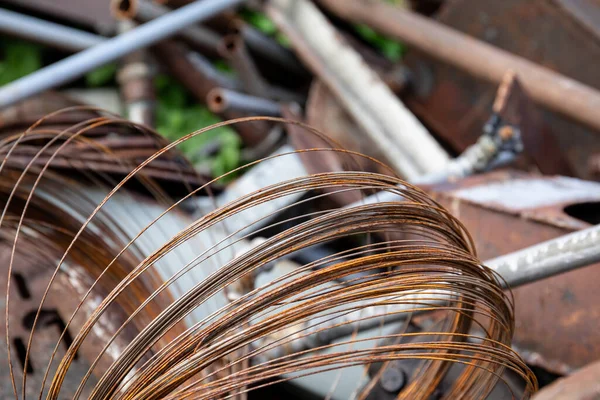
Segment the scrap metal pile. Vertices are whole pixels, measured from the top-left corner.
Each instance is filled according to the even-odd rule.
[[[0,398],[93,399],[400,399],[586,399],[599,397],[600,321],[597,284],[600,274],[600,116],[600,4],[592,0],[395,0],[4,0],[0,2],[0,236],[3,343],[0,347]]]

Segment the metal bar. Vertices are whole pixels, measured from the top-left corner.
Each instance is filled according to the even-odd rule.
[[[218,86],[215,76],[206,68],[199,68],[198,65],[193,63],[187,55],[190,54],[189,48],[182,43],[171,40],[167,40],[159,43],[152,48],[158,58],[167,68],[171,74],[187,88],[201,103],[205,103],[209,92]],[[268,125],[263,121],[253,121],[235,125],[235,128],[240,135],[245,145],[249,147],[253,147],[262,141],[268,134],[269,130]],[[235,118],[239,116],[232,112],[228,112],[221,115],[225,119]]]
[[[504,288],[513,288],[586,266],[600,261],[600,224],[586,229],[574,232],[482,263],[499,273],[505,281],[501,283]],[[450,293],[441,292],[437,296],[428,295],[426,300],[421,299],[417,292],[410,300],[405,296],[406,304],[391,306],[367,307],[362,310],[363,317],[374,316],[358,323],[345,316],[328,322],[332,329],[327,329],[323,326],[315,325],[314,330],[321,330],[289,344],[287,349],[275,348],[269,352],[268,357],[277,357],[286,354],[324,345],[351,334],[355,331],[363,331],[373,329],[386,324],[401,322],[406,319],[406,312],[421,308],[443,305],[449,300]],[[432,300],[431,297],[439,297],[439,300]]]
[[[267,7],[267,11],[274,21],[290,39],[300,57],[307,65],[331,90],[366,133],[395,170],[410,180],[431,172],[442,170],[449,160],[449,156],[416,118],[401,102],[375,72],[366,65],[360,55],[346,43],[337,31],[314,4],[305,0],[272,0]]]
[[[249,95],[231,90],[220,88],[215,88],[207,95],[207,104],[211,111],[219,114],[229,111],[237,111],[270,116],[281,116],[281,106],[276,102],[263,98]]]
[[[600,131],[600,92],[591,87],[552,71],[520,57],[485,43],[412,12],[380,2],[369,2],[358,0],[318,0],[329,11],[346,20],[356,23],[363,23],[382,33],[401,40],[408,45],[419,49],[441,60],[464,70],[476,76],[499,84],[507,70],[514,70],[528,92],[534,100],[548,108]]]
[[[205,0],[200,2],[196,2],[171,12],[169,14],[149,22],[137,28],[113,38],[58,62],[11,83],[0,89],[0,109],[41,92],[69,82],[98,67],[122,57],[134,51],[148,46],[175,34],[179,31],[199,21],[210,17],[230,7],[240,4],[244,0]]]
[[[69,51],[76,52],[98,45],[108,39],[101,36],[32,17],[0,8],[0,32],[56,48]]]
[[[144,23],[148,22],[168,14],[171,10],[167,7],[145,0],[112,0],[111,5],[112,12],[117,18],[126,19],[134,19],[139,22]],[[184,40],[193,47],[197,47],[214,55],[217,55],[217,48],[221,39],[219,35],[208,29],[197,25],[186,27],[178,33],[178,37]]]
[[[127,108],[127,116],[129,120],[149,126],[154,126],[155,118],[156,94],[153,82],[155,68],[152,67],[151,60],[147,51],[144,49],[132,53],[124,57],[121,63],[117,76],[122,96]],[[118,25],[120,32],[124,32],[129,31],[135,28],[136,24],[133,20],[122,20]]]
[[[505,279],[508,286],[512,288],[537,281],[595,263],[600,261],[600,224],[586,229],[574,232],[518,251],[513,253],[485,261],[484,264],[496,271]]]
[[[240,35],[229,35],[224,37],[219,47],[219,52],[229,61],[240,77],[241,82],[246,91],[253,95],[263,97],[266,95],[266,82],[260,74],[257,67],[248,52],[245,43]]]

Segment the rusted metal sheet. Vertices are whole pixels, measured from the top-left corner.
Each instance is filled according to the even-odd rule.
[[[49,358],[70,314],[63,314],[65,310],[72,311],[78,303],[75,296],[60,296],[60,293],[72,293],[73,289],[64,279],[64,275],[60,274],[42,309],[36,330],[32,350],[29,360],[25,365],[25,353],[30,333],[30,329],[42,296],[53,271],[45,266],[36,264],[34,260],[27,260],[17,255],[11,282],[11,299],[9,312],[11,339],[11,357],[15,376],[20,393],[23,368],[27,364],[27,378],[26,393],[28,398],[37,396]],[[69,397],[73,396],[81,379],[90,366],[80,350],[68,375],[61,395]],[[13,398],[14,396],[7,365],[7,352],[6,341],[2,340],[0,346],[0,358],[2,362],[0,377],[0,399]],[[0,248],[0,286],[6,287],[10,254],[10,248],[3,244]],[[58,349],[57,358],[62,358],[76,331],[70,328]],[[4,315],[6,303],[3,295],[0,311]],[[0,328],[4,333],[6,328],[3,316],[0,320]],[[87,388],[82,394],[87,398],[91,392]],[[98,346],[90,355],[103,347]],[[92,376],[92,383],[97,379]],[[51,371],[56,369],[56,364]],[[91,349],[85,345],[85,349]]]
[[[479,1],[457,0],[447,2],[438,15],[439,21],[462,32],[532,61],[595,88],[600,88],[600,76],[597,72],[597,61],[600,57],[600,41],[575,19],[565,15],[565,11],[552,0],[508,0],[504,1],[484,0]],[[405,98],[408,107],[430,126],[457,151],[461,151],[476,140],[487,118],[494,98],[495,85],[475,78],[470,74],[435,59],[411,48],[404,60],[412,70],[428,76],[432,83],[429,91],[424,91]],[[542,120],[550,127],[565,155],[575,170],[576,177],[591,178],[587,166],[587,160],[590,155],[600,151],[600,143],[597,139],[597,132],[571,121],[556,113],[541,107]]]
[[[555,0],[557,4],[561,7],[578,23],[587,29],[600,40],[600,3],[596,0]]]
[[[568,377],[559,380],[544,388],[533,397],[534,400],[592,400],[600,398],[600,386],[598,383],[600,380],[600,360],[585,367]]]
[[[567,177],[547,177],[531,175],[515,171],[499,171],[492,173],[470,177],[456,183],[447,183],[433,188],[432,195],[464,223],[476,242],[479,257],[487,260],[591,225],[588,221],[595,223],[600,214],[600,184]],[[570,372],[600,358],[600,342],[597,335],[600,330],[600,311],[597,306],[600,301],[600,293],[597,288],[597,283],[600,278],[600,264],[584,268],[515,289],[516,321],[515,346],[528,362],[561,374]]]

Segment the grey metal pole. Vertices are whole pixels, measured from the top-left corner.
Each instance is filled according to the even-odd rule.
[[[178,32],[179,37],[186,39],[192,44],[214,49],[216,52],[216,49],[221,40],[220,36],[209,29],[198,26],[191,26]],[[132,5],[133,15],[131,15],[132,18],[144,23],[151,21],[166,15],[172,11],[169,8],[152,2],[147,0],[138,0],[134,2],[130,0],[128,3]],[[127,16],[127,13],[123,13],[123,16]],[[123,3],[122,1],[115,3]],[[117,11],[120,7],[116,7]]]
[[[98,67],[115,60],[133,51],[146,47],[175,34],[186,27],[215,15],[228,8],[243,2],[245,0],[202,0],[190,4],[173,11],[166,15],[144,24],[139,27],[67,58],[2,87],[0,91],[0,108],[4,108],[45,90],[53,88],[69,82]]]
[[[47,21],[0,8],[0,32],[53,47],[74,52],[78,52],[97,45],[107,40],[107,39],[101,36]]]
[[[506,282],[503,286],[513,288],[596,263],[600,261],[600,224],[595,226],[552,239],[506,255],[482,262],[501,275]],[[420,300],[420,294],[406,295],[407,303],[399,305],[365,307],[362,312],[365,319],[359,322],[353,321],[346,316],[327,321],[327,325],[315,325],[312,329],[314,333],[287,344],[285,348],[279,346],[268,351],[267,358],[272,358],[325,345],[351,334],[355,331],[363,331],[373,329],[386,324],[396,323],[404,321],[407,316],[406,312],[418,313],[420,308],[431,307],[438,305],[443,305],[449,300],[449,293],[441,292],[435,295],[430,294],[426,296],[427,300]],[[331,326],[330,330],[325,328]]]
[[[512,288],[540,280],[578,268],[587,266],[600,261],[600,224],[595,226],[568,234],[485,262],[484,263],[502,276],[506,281],[508,286]]]

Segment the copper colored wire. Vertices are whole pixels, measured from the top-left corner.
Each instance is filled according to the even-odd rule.
[[[79,398],[88,384],[91,399],[212,399],[239,396],[252,389],[310,374],[340,371],[343,380],[345,369],[396,360],[416,360],[420,363],[397,398],[404,399],[426,399],[434,392],[453,364],[463,364],[462,371],[445,393],[445,398],[485,398],[497,384],[502,384],[505,369],[523,378],[526,399],[538,388],[535,376],[510,346],[514,328],[514,302],[510,293],[501,289],[499,276],[478,261],[473,241],[461,222],[419,189],[393,176],[364,172],[357,167],[366,156],[343,150],[311,127],[279,118],[251,117],[224,122],[196,131],[145,156],[119,162],[120,152],[107,151],[118,139],[85,135],[97,128],[112,126],[119,132],[125,127],[142,128],[111,116],[81,120],[70,129],[38,131],[38,140],[30,140],[44,121],[0,143],[4,158],[0,166],[0,238],[10,243],[14,255],[39,242],[54,270],[42,300],[41,309],[57,274],[64,268],[80,268],[94,279],[87,293],[101,292],[104,300],[91,306],[86,293],[68,320],[63,335],[83,307],[93,307],[88,319],[76,332],[64,356],[53,351],[37,398],[59,399],[77,351],[89,342],[94,326],[116,307],[125,312],[84,374],[73,398]],[[166,186],[157,184],[147,170],[175,171],[173,150],[181,143],[216,127],[255,121],[286,123],[304,129],[307,135],[317,135],[332,146],[300,151],[339,156],[347,170],[313,174],[285,180],[241,197],[195,219],[180,209],[223,177],[207,182],[191,181],[191,172],[179,176],[188,193],[173,197]],[[307,348],[298,347],[302,339],[324,332],[332,320],[341,325],[383,317],[392,309],[409,315],[424,306],[442,315],[430,331],[385,333],[376,328],[368,339],[352,335],[340,341]],[[247,231],[228,232],[226,224],[240,213],[307,190],[310,195],[286,208],[313,206],[317,209],[262,227],[257,234],[276,228],[276,233],[240,253],[239,246],[250,240]],[[214,309],[210,302],[231,285],[312,246],[343,241],[349,247],[285,273]],[[134,234],[124,226],[138,218],[112,216],[110,205],[130,196],[128,186],[137,179],[157,200],[152,203],[162,211],[137,225]],[[321,199],[350,190],[364,196],[380,189],[399,194],[399,200],[339,209],[323,207]],[[79,160],[121,164],[123,173],[108,180],[102,172],[88,169],[76,180],[54,165],[64,160],[75,161]],[[150,248],[141,246],[143,238],[170,215],[186,223],[170,237],[151,236]],[[168,258],[206,233],[216,238],[190,257]],[[113,342],[121,337],[129,337],[127,346],[107,364],[100,363]],[[190,271],[207,270],[206,275],[180,292],[175,291]],[[168,260],[175,273],[167,277],[157,274],[158,266]],[[10,290],[6,294],[7,344],[10,352],[11,331],[9,325]],[[100,201],[85,194],[109,183]],[[16,399],[19,392],[10,356],[8,363]],[[274,158],[270,157],[237,169],[241,171]],[[381,345],[358,346],[376,340],[390,339]],[[36,338],[34,329],[28,341],[28,355]],[[27,373],[24,369],[21,390],[23,399]],[[204,318],[193,317],[196,310],[205,310]],[[439,302],[440,292],[450,297],[447,302]],[[379,309],[376,314],[362,315],[361,311]],[[297,151],[275,157],[298,157]],[[89,379],[92,374],[99,378],[93,385]]]

